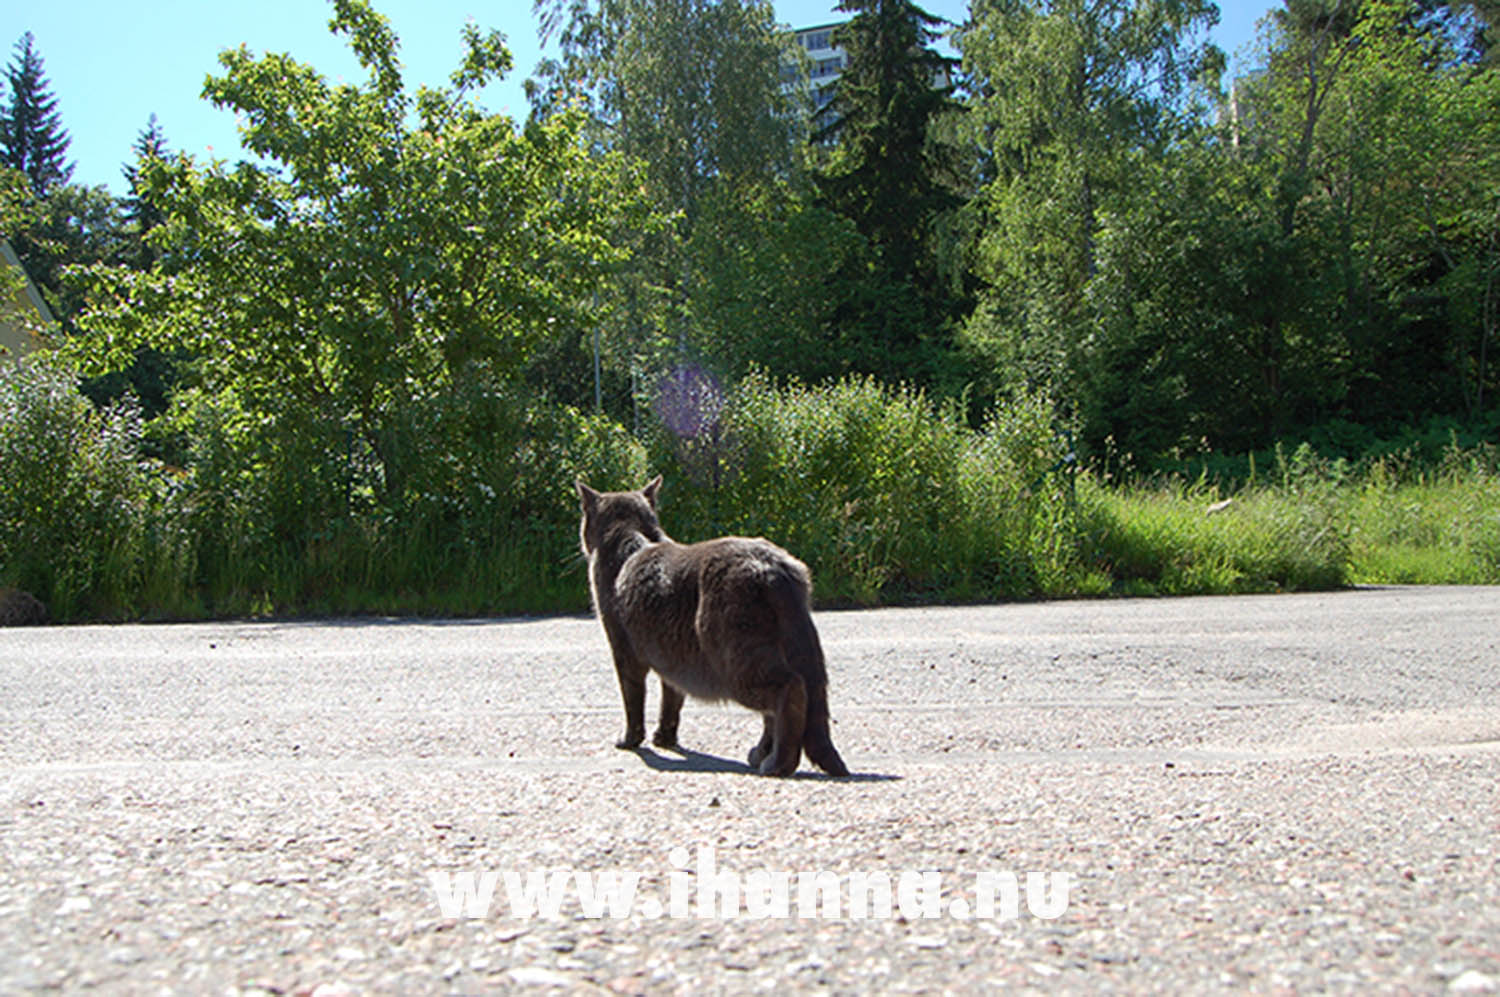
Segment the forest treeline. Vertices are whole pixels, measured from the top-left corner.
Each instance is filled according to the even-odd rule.
[[[332,0],[330,29],[347,39],[367,78],[338,84],[291,55],[227,49],[202,96],[241,121],[243,160],[202,162],[173,150],[154,118],[136,142],[125,198],[70,183],[65,134],[30,35],[17,44],[0,131],[0,225],[58,316],[54,351],[7,388],[0,418],[1,580],[47,594],[63,613],[126,613],[142,601],[188,613],[323,606],[417,607],[431,591],[477,593],[469,609],[566,605],[578,578],[568,558],[572,476],[606,487],[642,482],[649,466],[677,472],[688,531],[756,530],[800,536],[853,602],[913,593],[979,595],[1065,592],[1090,555],[1063,477],[1083,462],[1134,470],[1316,438],[1331,458],[1440,419],[1477,441],[1495,436],[1500,275],[1500,95],[1493,4],[1400,0],[1287,0],[1264,19],[1252,72],[1232,79],[1208,35],[1218,9],[1202,0],[976,0],[963,24],[947,25],[907,1],[847,0],[835,38],[848,60],[826,103],[809,86],[805,55],[763,1],[539,0],[533,15],[556,52],[526,83],[532,111],[523,123],[481,107],[484,83],[513,70],[501,33],[465,25],[463,60],[443,86],[410,85],[391,24],[363,0]],[[1234,569],[1240,587],[1336,583],[1345,577],[1338,534],[1309,527],[1327,563],[1310,569]],[[1292,538],[1319,514],[1290,517]]]

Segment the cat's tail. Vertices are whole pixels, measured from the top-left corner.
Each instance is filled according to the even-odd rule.
[[[835,776],[846,776],[851,774],[832,742],[829,727],[829,717],[825,682],[808,687],[808,701],[803,745],[805,753],[812,762],[829,774]]]
[[[806,584],[804,580],[801,586],[783,586],[780,610],[785,638],[784,652],[789,664],[804,679],[807,698],[806,719],[803,736],[803,749],[810,761],[830,775],[846,776],[851,773],[831,741],[825,661],[817,633],[810,616]]]

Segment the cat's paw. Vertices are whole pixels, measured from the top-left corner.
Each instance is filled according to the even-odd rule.
[[[776,756],[773,754],[769,754],[759,762],[758,771],[761,775],[784,777],[790,776],[796,771],[798,758],[794,758],[789,765],[778,768]]]

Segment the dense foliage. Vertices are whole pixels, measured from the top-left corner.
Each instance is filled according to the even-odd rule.
[[[1500,77],[1455,45],[1472,34],[1474,14],[1391,0],[1326,3],[1292,2],[1265,23],[1264,68],[1217,94],[1217,53],[1187,42],[1213,16],[1212,6],[1194,3],[993,5],[959,39],[978,78],[1007,82],[978,97],[974,123],[994,149],[996,177],[984,189],[979,261],[988,286],[968,328],[974,348],[993,362],[999,383],[1050,383],[1095,454],[1108,439],[1149,465],[1165,454],[1256,448],[1336,418],[1386,428],[1442,412],[1480,418],[1497,380],[1490,355],[1497,291],[1497,117]]]
[[[358,609],[469,612],[578,606],[584,591],[575,553],[572,478],[609,488],[668,472],[666,527],[686,540],[726,530],[769,535],[810,561],[825,601],[856,602],[1136,591],[1244,591],[1434,576],[1428,552],[1441,539],[1461,579],[1498,580],[1493,456],[1500,389],[1500,94],[1492,5],[1421,0],[1288,0],[1264,21],[1255,73],[1224,81],[1225,56],[1206,41],[1218,9],[1203,0],[975,0],[966,23],[947,27],[907,0],[848,0],[837,36],[850,58],[832,103],[814,113],[803,58],[764,0],[539,0],[534,13],[559,50],[529,84],[534,113],[524,124],[485,111],[474,95],[512,62],[499,33],[463,28],[464,59],[443,88],[407,86],[392,26],[363,0],[332,0],[331,30],[347,39],[368,77],[338,85],[291,56],[226,50],[203,96],[241,121],[246,162],[204,164],[172,151],[154,118],[139,134],[122,197],[69,183],[66,135],[31,38],[18,45],[0,125],[0,228],[54,309],[58,352],[0,373],[0,582],[33,590],[64,617]],[[1120,492],[1120,480],[1184,470],[1190,482]],[[1441,512],[1398,514],[1395,500]]]

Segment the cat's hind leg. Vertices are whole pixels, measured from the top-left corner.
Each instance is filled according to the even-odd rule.
[[[807,720],[807,691],[803,679],[783,666],[775,670],[768,669],[751,672],[760,679],[754,685],[741,689],[736,698],[741,704],[762,714],[764,721],[763,736],[749,754],[750,765],[764,775],[788,776],[795,772],[802,754],[804,732]],[[777,659],[781,660],[780,652],[770,649]]]
[[[774,729],[774,715],[766,712],[763,716],[763,731],[761,739],[751,750],[748,757],[749,767],[758,770],[763,760],[771,753],[775,743]]]
[[[750,765],[762,774],[786,776],[795,772],[802,754],[804,732],[807,722],[808,694],[804,679],[789,667],[785,656],[777,644],[757,641],[727,641],[717,662],[719,673],[729,678],[732,699],[765,717],[762,737],[749,754]]]
[[[665,748],[676,748],[678,744],[678,730],[680,714],[684,699],[684,694],[664,680],[661,680],[661,700],[658,726],[652,738],[653,745]]]
[[[789,673],[776,692],[773,725],[774,748],[761,762],[758,770],[765,775],[789,776],[795,772],[802,756],[807,707],[806,687],[802,677]]]

